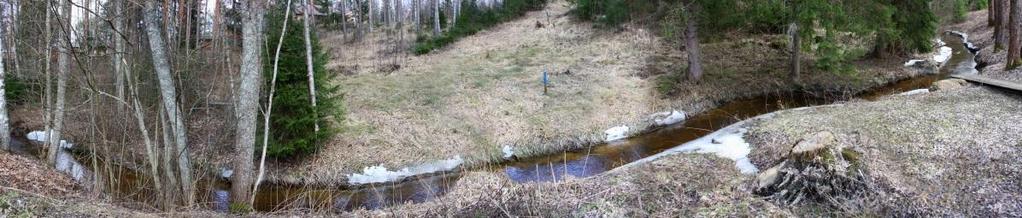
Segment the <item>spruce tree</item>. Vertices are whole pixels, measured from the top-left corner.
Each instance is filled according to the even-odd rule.
[[[335,122],[343,119],[343,111],[338,86],[328,84],[336,74],[325,69],[327,58],[313,30],[311,38],[317,102],[316,108],[312,107],[309,93],[303,32],[303,26],[298,19],[289,19],[287,32],[284,38],[280,56],[273,110],[270,121],[270,141],[267,151],[268,156],[278,158],[289,158],[317,151],[337,130]],[[267,13],[267,39],[276,39],[280,37],[284,14],[282,8],[277,7]],[[273,61],[263,61],[265,87],[269,87],[272,75]],[[266,60],[273,60],[273,50],[268,48],[276,48],[278,40],[267,40]],[[317,122],[321,128],[318,134],[314,129]]]

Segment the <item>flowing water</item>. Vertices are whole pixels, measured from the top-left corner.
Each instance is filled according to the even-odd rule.
[[[728,125],[747,118],[784,109],[829,104],[837,100],[848,100],[842,95],[816,95],[803,92],[791,92],[734,101],[689,118],[682,123],[658,129],[642,135],[577,150],[550,155],[523,159],[482,169],[501,172],[513,181],[521,183],[555,181],[570,177],[582,178],[592,176],[658,153],[706,135]],[[263,211],[291,208],[350,210],[359,208],[376,209],[407,202],[424,202],[445,194],[461,177],[461,172],[456,171],[417,176],[395,183],[349,187],[312,187],[266,184],[261,186],[254,206],[256,210]],[[947,34],[943,38],[954,51],[952,57],[939,73],[915,77],[873,89],[857,96],[871,101],[880,97],[912,90],[928,88],[932,83],[954,73],[974,73],[976,65],[974,52],[967,48],[960,37]],[[141,177],[130,169],[115,167],[109,169],[100,169],[101,173],[118,172],[121,178],[107,184],[108,192],[121,199],[152,203],[156,199]],[[207,186],[199,185],[208,206],[217,210],[226,211],[228,207],[228,184],[221,181],[206,181]],[[84,165],[67,155],[61,160],[84,170],[89,165]],[[26,146],[18,139],[14,146],[28,153],[36,153],[28,151],[37,146]],[[84,175],[93,175],[86,169]]]

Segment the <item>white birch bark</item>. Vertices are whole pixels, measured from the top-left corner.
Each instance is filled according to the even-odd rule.
[[[270,133],[270,120],[272,113],[273,100],[275,92],[275,86],[278,73],[279,61],[284,38],[287,32],[288,22],[290,18],[290,10],[291,2],[288,0],[281,32],[275,52],[270,88],[267,99],[268,99],[264,116],[262,148],[258,173],[253,188],[251,197],[249,203],[254,204],[258,189],[262,181],[265,174],[266,153],[267,151]],[[306,26],[308,29],[308,13],[303,13]],[[307,4],[309,0],[305,0],[303,4],[304,8],[309,8]],[[308,34],[308,30],[305,31],[306,37]]]
[[[0,150],[9,150],[10,138],[10,131],[9,120],[7,110],[6,90],[5,81],[6,72],[4,68],[3,61],[0,61]],[[3,46],[0,46],[0,55],[4,53]],[[0,45],[4,43],[0,40]],[[2,41],[4,37],[0,37]]]
[[[438,36],[441,32],[439,16],[440,14],[440,10],[439,6],[440,4],[440,0],[433,0],[434,4],[434,32],[433,30],[434,36]]]
[[[308,13],[303,13],[304,18],[303,20],[304,26],[304,30],[303,30],[306,54],[307,71],[308,83],[311,105],[313,108],[314,118],[318,121],[317,101],[316,94],[314,74],[313,58],[313,54],[311,42],[310,29],[311,29],[310,24]],[[320,128],[317,121],[314,125],[314,132],[319,132]],[[304,0],[304,4],[308,4],[310,0]]]

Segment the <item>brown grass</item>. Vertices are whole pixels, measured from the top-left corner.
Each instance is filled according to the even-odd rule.
[[[766,216],[791,216],[786,211],[756,197],[751,194],[752,179],[742,175],[734,168],[732,161],[707,155],[693,154],[689,155],[676,155],[638,166],[626,172],[619,171],[588,178],[551,183],[514,184],[496,173],[488,172],[468,172],[449,193],[435,200],[420,204],[401,205],[377,211],[355,211],[343,215],[361,217],[434,217],[438,216],[459,217],[508,217],[527,216],[550,217],[670,217],[685,216],[708,217],[731,217],[752,214],[762,214]]]
[[[579,23],[566,15],[571,6],[565,1],[553,1],[545,9],[463,39],[442,50],[427,55],[390,57],[385,55],[390,47],[380,34],[370,35],[365,42],[346,43],[340,36],[325,36],[324,45],[330,48],[335,58],[330,65],[346,73],[335,82],[343,88],[348,120],[343,125],[345,130],[317,154],[296,163],[277,165],[268,177],[269,181],[294,184],[328,185],[345,184],[347,175],[373,165],[382,165],[392,169],[457,156],[463,157],[469,167],[504,161],[501,147],[510,145],[519,158],[560,152],[603,142],[603,131],[614,126],[629,125],[631,134],[641,133],[652,125],[649,114],[674,110],[697,113],[727,101],[740,98],[803,89],[855,92],[921,73],[901,67],[902,60],[856,62],[860,70],[857,74],[841,75],[814,71],[807,62],[802,84],[793,84],[787,75],[783,36],[746,36],[732,40],[717,40],[703,45],[706,54],[707,72],[702,82],[680,81],[671,95],[663,96],[657,89],[658,80],[682,70],[685,55],[645,28],[629,26],[617,32],[595,29],[588,23]],[[543,70],[549,70],[552,86],[549,94],[543,95],[540,77]],[[392,72],[380,70],[388,63],[398,63],[401,68]],[[545,28],[536,28],[536,22],[546,23]]]
[[[1008,216],[1022,212],[1022,198],[1017,181],[1020,175],[1018,171],[1022,138],[1022,101],[1019,95],[980,87],[961,89],[914,96],[897,96],[880,101],[852,103],[842,106],[783,112],[772,118],[753,125],[749,137],[750,144],[755,146],[750,157],[755,165],[766,168],[777,164],[781,154],[799,139],[820,131],[834,132],[838,143],[860,153],[859,160],[871,182],[879,185],[870,190],[872,195],[864,200],[870,205],[856,213],[895,214],[933,216],[956,216],[985,214],[995,216]]]

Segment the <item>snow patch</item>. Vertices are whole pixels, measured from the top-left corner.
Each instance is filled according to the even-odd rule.
[[[503,158],[508,159],[514,156],[514,153],[511,147],[506,145],[505,144],[502,148],[502,151],[504,155]]]
[[[47,132],[43,131],[33,131],[29,133],[28,133],[26,137],[30,140],[42,143],[46,143],[48,139],[48,135]],[[65,140],[60,140],[59,144],[61,148],[69,149],[75,146],[71,143]]]
[[[659,117],[654,119],[655,124],[659,126],[664,126],[679,123],[685,120],[687,116],[686,113],[675,110],[671,112],[665,112],[654,114],[653,117]]]
[[[377,166],[365,167],[362,173],[358,173],[350,174],[348,178],[349,183],[357,185],[379,183],[394,182],[399,181],[405,178],[413,176],[452,170],[462,164],[465,161],[459,156],[449,159],[436,161],[416,166],[403,168],[396,171],[391,171],[382,166]]]
[[[741,126],[750,120],[760,119],[772,116],[772,113],[736,123],[710,134],[689,142],[683,144],[660,153],[626,165],[627,166],[647,162],[661,158],[665,156],[680,153],[709,153],[717,156],[734,160],[736,168],[743,174],[753,174],[758,172],[758,168],[749,160],[747,156],[751,151],[751,146],[744,139],[744,135],[749,130]]]
[[[234,173],[233,170],[225,168],[221,168],[220,177],[224,179],[229,179],[233,174]]]
[[[63,151],[59,151],[57,154],[57,161],[55,165],[55,168],[58,172],[62,172],[72,177],[76,181],[82,182],[85,181],[86,177],[89,173],[85,167],[75,160],[73,156],[69,152]]]
[[[935,43],[939,46],[937,47],[941,46],[945,46],[947,44],[939,38],[938,38],[934,40],[937,42]]]
[[[621,139],[626,138],[626,133],[628,132],[629,128],[630,127],[624,126],[617,126],[619,127],[614,127],[609,129],[605,131],[606,137],[606,141],[613,141]]]
[[[930,92],[929,89],[915,89],[917,90],[913,90],[905,92],[898,94],[901,96],[907,96],[921,94],[929,93]]]
[[[939,48],[938,54],[937,54],[933,56],[933,60],[938,63],[943,63],[949,60],[951,57],[953,53],[953,49],[949,47],[945,46]]]
[[[908,61],[903,65],[906,67],[910,67],[916,65],[918,63],[923,62],[926,60],[913,59]]]

